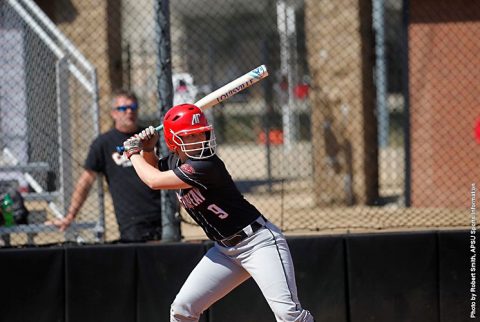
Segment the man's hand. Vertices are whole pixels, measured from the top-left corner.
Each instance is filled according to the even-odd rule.
[[[56,226],[59,230],[63,232],[64,231],[70,226],[74,219],[74,217],[70,215],[68,215],[63,218],[59,219],[58,218],[56,219],[50,220],[45,222],[45,225],[52,225]]]
[[[158,133],[153,126],[149,126],[149,127],[145,129],[141,132],[138,135],[142,141],[143,150],[147,152],[149,152],[153,151],[156,144],[159,138],[159,134]]]
[[[135,135],[126,140],[123,144],[125,150],[124,153],[129,160],[131,156],[135,154],[139,154],[143,147],[142,141],[138,135]]]

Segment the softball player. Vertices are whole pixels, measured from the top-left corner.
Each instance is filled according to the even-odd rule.
[[[166,143],[173,154],[159,161],[152,151],[159,136],[152,126],[124,142],[125,153],[132,163],[141,180],[152,189],[178,189],[178,199],[189,214],[203,229],[208,237],[215,242],[188,277],[171,306],[170,322],[198,321],[201,313],[251,276],[257,283],[278,321],[306,321],[310,322],[314,320],[310,312],[302,308],[298,299],[293,263],[286,240],[279,228],[272,224],[252,205],[239,192],[225,166],[215,153],[216,143],[213,128],[209,125],[203,112],[195,105],[185,104],[175,106],[166,113],[163,124]]]

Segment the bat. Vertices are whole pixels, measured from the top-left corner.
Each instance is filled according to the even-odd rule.
[[[195,105],[203,110],[210,108],[233,96],[256,83],[269,75],[265,65],[261,65],[240,77],[225,85],[218,89],[196,102],[193,104]]]
[[[198,107],[203,110],[208,109],[226,100],[249,87],[256,83],[265,78],[269,75],[267,69],[265,65],[261,65],[227,84],[223,86],[194,103]],[[163,128],[163,124],[161,124],[154,129],[159,133]],[[122,147],[117,147],[117,152],[123,152],[124,148]]]

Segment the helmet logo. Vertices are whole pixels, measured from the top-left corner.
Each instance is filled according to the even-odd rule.
[[[192,125],[199,124],[200,122],[200,118],[201,114],[199,113],[195,114],[193,114],[192,117]]]

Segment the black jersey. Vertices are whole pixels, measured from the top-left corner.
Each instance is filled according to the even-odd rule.
[[[192,218],[202,227],[208,237],[212,240],[221,240],[234,234],[253,222],[261,215],[259,211],[243,197],[235,185],[223,162],[215,155],[206,159],[199,160],[189,159],[183,164],[179,164],[178,158],[169,157],[169,162],[165,159],[161,161],[159,167],[161,170],[172,169],[179,178],[193,187],[189,189],[181,189],[177,194],[178,198],[180,202]]]
[[[116,146],[121,146],[133,133],[123,133],[115,129],[112,129],[96,138],[91,145],[85,164],[85,168],[105,175],[111,194],[116,215],[120,230],[140,222],[148,222],[161,220],[161,195],[159,191],[151,189],[140,180],[131,163],[124,155],[120,155],[116,150]]]

